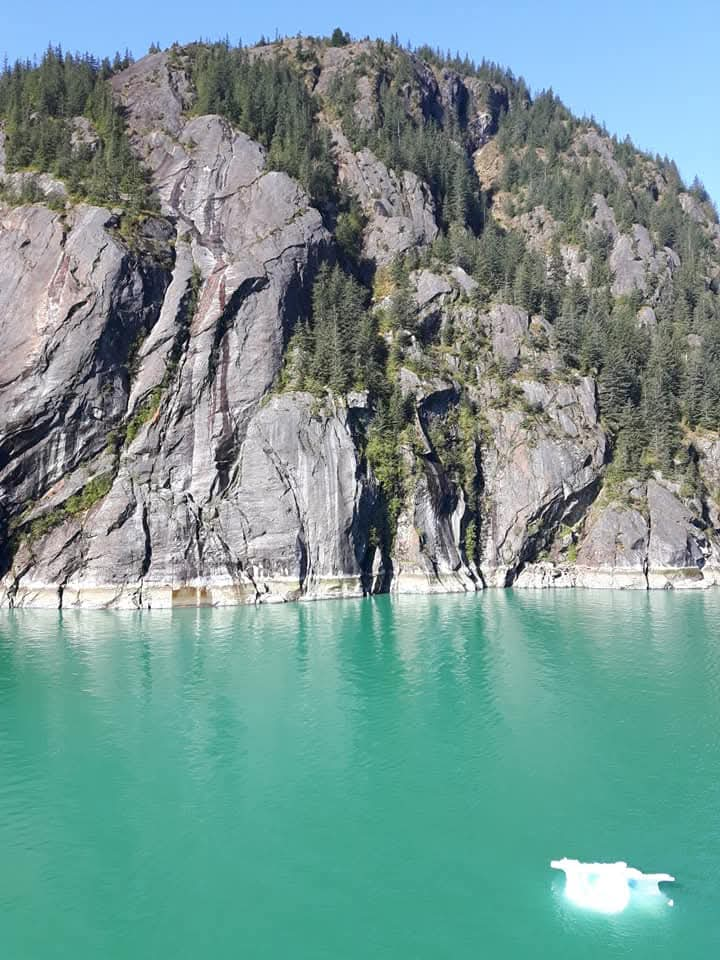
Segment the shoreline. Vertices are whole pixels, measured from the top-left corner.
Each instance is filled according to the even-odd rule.
[[[388,589],[368,587],[365,577],[341,574],[318,578],[302,585],[293,577],[280,577],[264,580],[260,589],[252,580],[234,580],[229,577],[200,579],[178,584],[139,582],[121,585],[80,582],[75,584],[19,583],[4,589],[0,597],[0,609],[113,610],[140,610],[243,606],[256,606],[297,602],[304,603],[337,599],[359,599],[379,595],[403,596],[448,595],[482,593],[487,590],[549,591],[586,590],[652,592],[664,590],[703,591],[720,586],[720,567],[638,568],[563,566],[543,562],[524,566],[506,583],[507,574],[502,569],[481,571],[482,579],[474,579],[462,570],[435,576],[401,573],[391,581]]]

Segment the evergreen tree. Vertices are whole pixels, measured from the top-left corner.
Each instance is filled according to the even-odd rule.
[[[618,430],[626,417],[628,408],[634,407],[639,399],[639,385],[633,369],[620,345],[613,346],[605,359],[599,379],[599,387],[602,413],[608,425],[614,430]]]
[[[320,270],[313,289],[313,346],[312,369],[315,379],[337,393],[343,393],[355,386],[368,386],[373,377],[376,358],[374,325],[366,310],[366,290],[338,266],[330,268],[326,264]]]
[[[88,55],[82,57],[65,54],[60,47],[48,47],[39,65],[16,63],[11,67],[6,65],[0,77],[0,117],[5,119],[7,169],[11,172],[31,168],[50,173],[66,181],[72,193],[99,203],[122,203],[131,209],[154,208],[156,203],[151,194],[149,176],[134,155],[129,142],[122,113],[114,102],[108,81],[113,69],[108,62],[100,63]],[[98,138],[95,143],[88,144],[74,136],[78,117],[90,122]],[[124,57],[117,53],[113,64],[123,70],[131,59],[127,51]]]
[[[334,200],[335,177],[328,131],[316,122],[318,104],[308,91],[302,77],[286,62],[276,57],[252,58],[242,47],[232,48],[226,42],[195,47],[193,61],[193,77],[197,90],[195,113],[200,114],[217,113],[226,117],[251,137],[267,147],[270,168],[283,171],[300,181],[316,204],[323,206]]]

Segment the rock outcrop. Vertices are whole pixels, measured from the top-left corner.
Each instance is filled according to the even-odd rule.
[[[335,130],[335,137],[339,182],[356,197],[367,219],[367,225],[364,234],[364,256],[380,266],[387,264],[410,249],[427,246],[436,238],[438,231],[433,198],[426,185],[414,174],[409,171],[398,174],[392,171],[367,148],[354,152],[341,131]]]
[[[575,586],[628,589],[695,589],[713,586],[720,582],[717,547],[712,530],[701,516],[694,514],[670,485],[651,479],[645,484],[626,482],[622,499],[598,500],[571,541],[576,557],[571,564],[560,554],[559,561],[530,564],[520,575],[517,585],[528,587],[554,587]]]
[[[392,590],[399,593],[472,592],[482,587],[481,583],[468,567],[462,552],[462,523],[465,513],[465,504],[462,492],[450,483],[440,464],[433,458],[422,458],[409,503],[399,518],[392,559]]]
[[[4,509],[12,514],[34,502],[83,463],[99,455],[105,449],[109,432],[123,419],[130,389],[125,366],[134,346],[155,323],[166,285],[165,271],[156,264],[133,255],[116,235],[110,211],[88,206],[77,206],[66,216],[35,204],[0,211],[0,325],[4,347],[0,361],[0,481]]]
[[[561,524],[573,523],[591,503],[598,491],[605,455],[606,437],[599,423],[595,383],[587,377],[574,385],[554,385],[524,381],[525,409],[488,408],[485,413],[489,428],[482,449],[483,496],[484,500],[481,569],[485,582],[494,586],[510,586],[525,563],[533,560],[548,545],[547,541]]]
[[[85,519],[65,577],[51,577],[48,562],[59,534],[55,529],[16,558],[5,585],[14,603],[37,601],[43,590],[65,594],[64,603],[146,604],[154,597],[195,589],[205,577],[213,581],[224,564],[218,544],[203,527],[203,515],[214,516],[214,503],[228,491],[243,461],[241,453],[253,415],[279,372],[283,352],[328,235],[303,190],[285,174],[265,170],[264,149],[217,117],[182,118],[183,103],[165,55],[155,55],[116,78],[119,95],[129,106],[129,127],[152,172],[164,213],[175,225],[177,256],[172,274],[147,277],[138,266],[133,274],[125,245],[107,233],[108,211],[80,209],[69,233],[60,216],[38,207],[14,209],[0,240],[4,245],[0,269],[25,287],[2,289],[14,310],[3,313],[9,342],[2,383],[13,418],[3,426],[3,481],[8,507],[35,500],[84,459],[103,450],[109,430],[125,417],[133,427],[118,455],[111,491]],[[139,334],[148,334],[138,352],[132,385],[121,368]],[[323,576],[322,563],[310,567],[310,575]],[[23,318],[36,316],[35,330]],[[153,589],[142,591],[148,574]]]

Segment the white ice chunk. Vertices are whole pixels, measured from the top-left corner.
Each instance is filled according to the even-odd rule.
[[[608,863],[583,863],[577,860],[564,858],[551,861],[551,867],[564,871],[566,876],[565,895],[576,904],[584,908],[606,913],[618,913],[624,910],[632,897],[661,896],[662,892],[657,885],[661,882],[672,882],[676,878],[666,873],[645,874],[624,862]]]

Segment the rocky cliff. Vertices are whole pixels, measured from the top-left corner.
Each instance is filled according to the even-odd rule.
[[[148,178],[155,207],[132,211],[121,194],[108,204],[68,188],[56,169],[13,168],[0,126],[0,330],[0,605],[141,608],[361,595],[384,591],[473,591],[488,586],[704,587],[720,581],[720,441],[710,412],[695,420],[684,410],[696,357],[713,342],[720,272],[720,229],[708,200],[676,183],[660,163],[616,143],[595,127],[554,112],[545,123],[546,140],[519,139],[508,117],[535,123],[532,98],[512,76],[368,42],[337,46],[305,40],[262,46],[243,54],[252,61],[280,61],[303,82],[328,151],[333,191],[314,197],[309,175],[290,176],[276,137],[266,146],[227,112],[198,113],[206,77],[197,73],[195,47],[155,53],[114,73],[108,83],[132,149]],[[318,281],[334,266],[365,291],[363,352],[377,356],[372,375],[339,389],[321,360]],[[651,409],[657,346],[669,328],[683,341],[672,446],[632,445],[634,416]],[[559,218],[560,202],[535,203],[536,182],[512,171],[531,161],[595,178],[568,223]],[[621,404],[606,345],[591,343],[618,333],[621,317],[639,359]],[[652,217],[671,197],[702,242],[691,277],[684,246]],[[381,133],[398,108],[410,133],[388,149]],[[681,330],[675,302],[680,283],[691,313]],[[98,151],[91,122],[85,121],[82,149]],[[350,318],[335,338],[360,337]],[[423,143],[438,163],[416,158]]]

